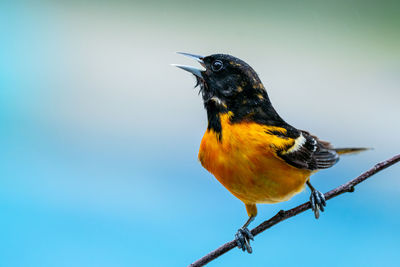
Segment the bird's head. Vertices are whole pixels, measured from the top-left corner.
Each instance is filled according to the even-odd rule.
[[[290,127],[278,114],[272,106],[267,93],[256,72],[245,62],[235,57],[225,54],[214,54],[206,57],[185,53],[179,53],[197,60],[201,64],[204,69],[200,69],[189,66],[179,65],[174,65],[193,74],[194,74],[200,87],[205,107],[207,111],[208,123],[208,128],[217,132],[221,132],[220,114],[229,113],[230,122],[234,123],[243,121],[254,122],[265,125],[285,127]]]
[[[186,53],[178,53],[196,59],[204,69],[200,69],[188,66],[180,65],[174,65],[191,73],[196,77],[203,99],[206,109],[214,108],[220,111],[230,111],[234,113],[240,107],[251,105],[257,105],[264,100],[268,99],[265,89],[258,76],[254,70],[245,62],[233,56],[225,54],[214,54],[205,57]]]

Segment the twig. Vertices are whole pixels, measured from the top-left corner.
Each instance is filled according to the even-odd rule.
[[[327,201],[328,200],[346,192],[354,192],[354,187],[367,179],[378,172],[400,161],[400,154],[389,159],[384,161],[377,164],[369,170],[365,172],[356,178],[324,194]],[[252,228],[251,233],[255,236],[278,223],[295,216],[311,208],[310,202],[306,202],[296,207],[286,211],[282,210],[280,211],[274,216],[268,220],[265,221],[253,229]],[[193,263],[188,266],[192,267],[196,267],[203,266],[213,260],[237,246],[235,240],[228,242]]]

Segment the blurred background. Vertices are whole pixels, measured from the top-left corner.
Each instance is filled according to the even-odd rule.
[[[234,237],[236,231],[247,218],[244,206],[203,169],[197,159],[198,148],[207,123],[201,99],[197,94],[194,77],[168,64],[173,63],[198,65],[191,60],[174,53],[180,51],[198,54],[229,53],[246,61],[258,72],[276,109],[290,124],[313,133],[337,146],[367,146],[375,149],[356,156],[345,156],[336,166],[312,176],[314,186],[325,192],[356,176],[380,161],[400,152],[399,100],[400,96],[400,2],[396,1],[205,1],[39,1],[35,2],[1,1],[0,9],[0,266],[185,266]],[[276,226],[255,238],[253,255],[247,255],[236,249],[209,264],[213,266],[389,266],[397,266],[400,244],[400,164],[384,171],[357,187],[355,193],[344,195],[328,202],[327,210],[317,222],[310,210]],[[284,203],[273,205],[259,205],[259,213],[253,227],[282,209],[288,209],[308,200],[310,192],[306,191]]]

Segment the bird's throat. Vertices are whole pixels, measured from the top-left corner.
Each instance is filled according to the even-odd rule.
[[[211,103],[204,106],[206,107],[207,113],[208,125],[207,129],[210,131],[216,132],[215,133],[219,141],[222,141],[222,131],[221,116],[229,112],[224,108],[220,106],[215,103]]]

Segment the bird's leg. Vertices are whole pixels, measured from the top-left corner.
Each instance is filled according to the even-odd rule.
[[[250,223],[254,220],[255,216],[250,216],[249,218],[243,226],[239,229],[235,235],[235,238],[238,248],[248,252],[248,253],[252,253],[252,248],[250,244],[250,240],[254,240],[254,236],[252,235],[250,231],[247,227]]]
[[[322,193],[314,188],[308,180],[306,183],[309,188],[310,188],[311,192],[310,200],[312,209],[314,212],[315,218],[318,219],[319,217],[319,212],[320,210],[323,212],[326,205],[326,201],[323,193]]]
[[[238,248],[248,252],[248,253],[252,253],[252,248],[250,244],[250,240],[254,240],[254,237],[248,228],[247,228],[249,224],[253,221],[257,214],[257,209],[256,204],[251,204],[245,203],[246,210],[249,217],[245,224],[239,229],[235,235],[235,238]]]

